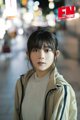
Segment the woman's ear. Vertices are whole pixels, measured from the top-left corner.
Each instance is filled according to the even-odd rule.
[[[56,50],[55,53],[56,58],[60,55],[60,51],[58,50]]]

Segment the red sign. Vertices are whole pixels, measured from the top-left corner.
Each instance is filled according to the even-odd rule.
[[[75,14],[75,6],[64,6],[59,8],[58,9],[58,19],[62,19],[73,18]]]

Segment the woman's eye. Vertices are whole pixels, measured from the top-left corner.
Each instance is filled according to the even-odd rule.
[[[45,49],[45,52],[47,52],[51,51],[51,49]]]
[[[49,50],[47,49],[45,49],[45,52],[49,52]]]
[[[34,52],[37,52],[38,50],[39,49],[35,48],[31,50]]]

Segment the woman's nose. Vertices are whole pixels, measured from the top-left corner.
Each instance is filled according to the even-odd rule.
[[[44,50],[39,50],[39,57],[40,59],[44,59]]]

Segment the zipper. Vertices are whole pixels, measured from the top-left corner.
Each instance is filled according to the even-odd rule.
[[[44,110],[45,108],[44,113],[44,120],[47,120],[47,111],[46,113],[47,105],[47,99],[53,92],[57,90],[59,86],[57,85],[56,87],[48,91],[45,98],[45,106]]]
[[[24,87],[22,81],[22,77],[25,75],[21,75],[20,81],[21,83],[22,93],[20,105],[19,114],[19,120],[23,120],[21,111],[22,107],[22,104],[24,96]]]

